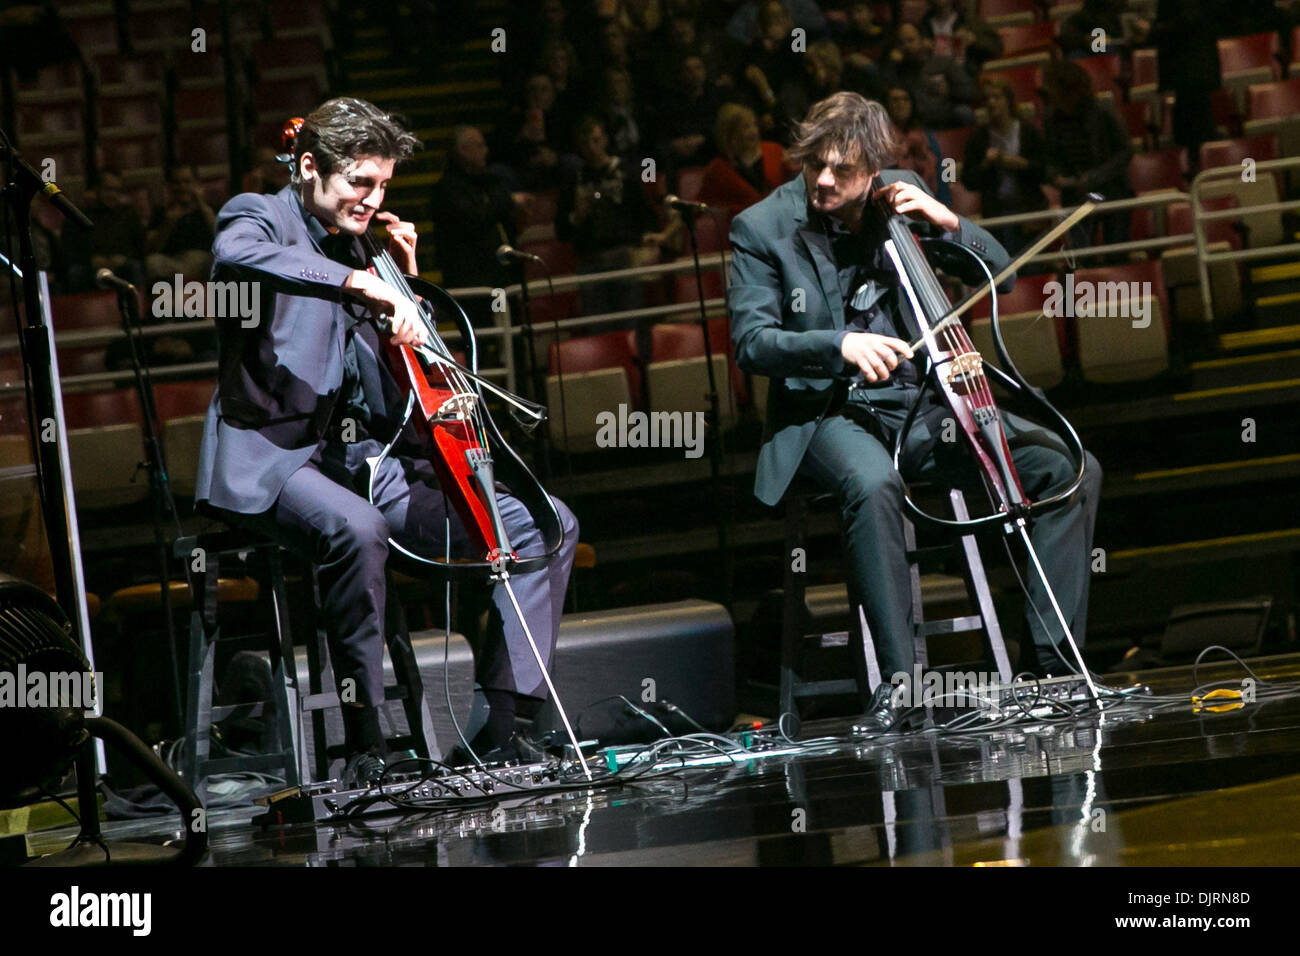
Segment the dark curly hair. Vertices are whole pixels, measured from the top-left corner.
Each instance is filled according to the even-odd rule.
[[[422,145],[421,141],[406,129],[399,120],[367,101],[351,97],[340,97],[326,101],[308,115],[295,141],[295,159],[291,172],[294,185],[301,182],[299,158],[310,152],[322,174],[327,177],[358,156],[374,156],[401,161],[408,159]]]

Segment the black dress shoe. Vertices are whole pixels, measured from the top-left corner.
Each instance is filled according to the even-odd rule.
[[[861,736],[882,734],[895,729],[901,730],[906,721],[909,708],[900,701],[895,703],[893,697],[894,685],[882,682],[876,689],[865,713],[852,724],[851,733],[855,736]]]
[[[385,760],[379,755],[366,751],[353,755],[349,758],[341,775],[340,782],[345,789],[355,789],[368,788],[378,784],[386,768]]]

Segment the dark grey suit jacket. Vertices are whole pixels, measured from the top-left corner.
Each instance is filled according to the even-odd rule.
[[[829,238],[810,221],[803,176],[797,176],[733,219],[730,235],[732,257],[728,298],[737,363],[747,372],[772,378],[755,482],[755,495],[766,504],[776,505],[793,479],[818,423],[836,394],[859,370],[847,367],[840,350],[841,333],[846,329],[844,304]],[[960,229],[952,238],[976,252],[995,275],[1011,261],[1004,248],[985,230],[960,216]],[[888,170],[880,174],[885,185],[900,180],[925,188],[923,181],[910,171]],[[903,302],[904,328],[917,328],[909,304]],[[999,288],[1008,292],[1013,278]]]
[[[247,193],[234,196],[218,213],[213,251],[213,281],[259,282],[259,321],[250,327],[238,316],[216,318],[219,344],[218,387],[207,413],[196,482],[196,499],[237,513],[256,514],[271,508],[288,478],[309,460],[330,421],[342,385],[345,335],[356,319],[344,308],[342,286],[352,269],[324,255],[319,242],[328,235],[320,223],[305,210],[291,185],[272,196]],[[356,346],[363,391],[372,416],[388,416],[394,398],[377,375],[376,339],[358,333]]]

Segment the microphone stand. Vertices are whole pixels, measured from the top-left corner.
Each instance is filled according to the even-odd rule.
[[[54,188],[51,193],[49,187],[13,149],[7,136],[0,130],[0,154],[5,166],[3,195],[16,222],[19,245],[19,266],[22,278],[26,327],[18,329],[23,341],[22,353],[30,396],[36,416],[29,424],[34,440],[41,423],[58,419],[54,387],[50,329],[43,322],[36,262],[32,240],[30,203],[38,192],[61,197],[60,209],[66,205],[76,212],[68,218],[81,228],[90,229],[94,225]],[[77,633],[78,646],[88,647],[89,635],[81,633],[81,616],[78,612],[76,574],[71,547],[70,503],[65,494],[67,480],[57,442],[33,440],[41,492],[40,496],[58,602]]]
[[[697,208],[686,206],[682,211],[691,247],[700,313],[699,323],[703,336],[709,390],[707,396],[712,435],[710,442],[710,484],[714,511],[717,517],[718,548],[720,563],[723,571],[722,602],[726,607],[731,608],[733,577],[732,558],[728,546],[728,510],[722,507],[721,464],[723,452],[719,394],[713,363],[713,352],[711,344],[696,229]]]
[[[170,546],[164,528],[169,521],[178,522],[179,518],[169,481],[165,459],[157,431],[153,385],[149,371],[140,356],[138,341],[144,339],[137,314],[138,298],[134,287],[116,288],[118,303],[142,413],[145,460],[137,464],[137,474],[142,467],[149,473],[152,521],[158,562],[168,659],[171,675],[172,714],[177,732],[182,732],[184,725],[177,646],[170,593]]]
[[[520,288],[520,296],[526,352],[530,371],[530,379],[534,400],[540,404],[545,404],[544,380],[537,364],[534,334],[531,311],[531,304],[526,262],[521,260],[517,264]],[[551,448],[552,442],[548,415],[547,427],[539,431],[536,441],[538,463],[541,481],[546,482],[551,476]]]

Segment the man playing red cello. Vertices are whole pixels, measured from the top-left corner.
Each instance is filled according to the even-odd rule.
[[[384,458],[372,483],[367,459],[375,458],[402,425],[402,397],[385,362],[378,333],[356,306],[390,318],[388,335],[399,345],[420,346],[427,338],[411,296],[369,272],[360,239],[376,220],[387,222],[390,254],[404,273],[417,273],[414,225],[380,209],[397,163],[410,157],[420,142],[393,118],[366,101],[346,97],[329,100],[307,116],[295,143],[291,184],[273,195],[240,194],[225,204],[216,220],[213,279],[259,282],[260,322],[217,319],[220,350],[218,388],[207,413],[195,498],[232,523],[261,530],[312,560],[318,575],[324,621],[343,708],[346,750],[345,785],[372,783],[384,772],[384,746],[376,707],[382,701],[386,566],[392,542],[407,549],[472,557],[466,527],[440,488],[426,449],[398,445],[399,454]],[[492,708],[487,724],[471,745],[491,761],[525,756],[520,738],[547,694],[546,682],[527,640],[526,626],[499,582],[491,591],[486,634],[476,653],[476,676]],[[513,577],[514,593],[548,667],[553,652],[577,539],[577,522],[564,504],[552,498],[564,532],[563,544],[542,570]],[[504,527],[520,558],[544,551],[543,534],[527,507],[508,492],[496,495]]]

